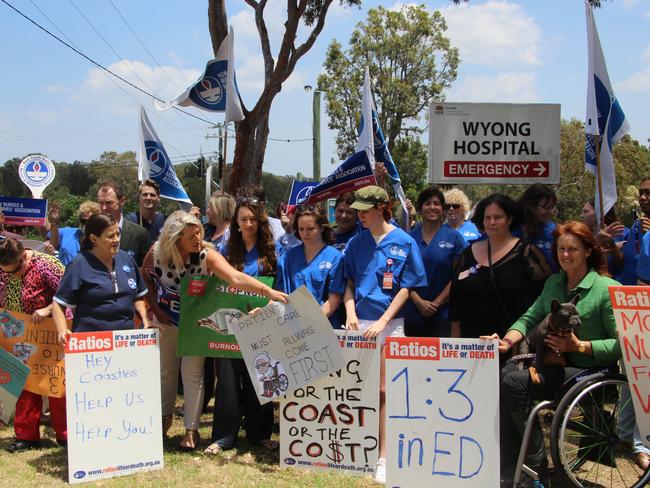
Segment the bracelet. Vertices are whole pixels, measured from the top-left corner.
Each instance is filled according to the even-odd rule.
[[[506,337],[505,337],[501,340],[504,342],[508,344],[509,348],[508,348],[509,350],[513,348],[514,346],[514,344],[512,340]]]

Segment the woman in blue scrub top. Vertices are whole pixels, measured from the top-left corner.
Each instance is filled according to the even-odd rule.
[[[356,330],[365,326],[364,335],[369,338],[379,336],[382,343],[385,336],[403,336],[403,320],[400,311],[408,299],[410,289],[427,285],[423,262],[416,242],[404,231],[388,223],[391,217],[387,192],[378,186],[367,186],[355,192],[355,202],[350,206],[358,211],[359,218],[365,230],[350,240],[346,249],[344,260],[344,273],[347,281],[344,302],[347,317],[346,328]],[[385,483],[385,440],[385,367],[383,346],[380,373],[380,403],[379,460],[375,468],[375,481]]]
[[[465,220],[470,211],[471,202],[465,193],[457,188],[453,188],[444,192],[444,196],[446,203],[446,222],[445,226],[448,226],[460,233],[467,244],[482,237],[481,233],[476,226],[471,220]]]
[[[293,221],[293,232],[302,243],[286,251],[278,261],[276,288],[289,294],[302,285],[306,286],[321,306],[323,311],[335,328],[340,328],[342,324],[336,313],[345,289],[345,282],[343,278],[343,266],[342,253],[330,245],[334,242],[333,232],[329,224],[326,214],[317,206],[301,206],[297,208]]]
[[[205,450],[205,454],[216,454],[220,451],[235,448],[240,428],[244,419],[247,440],[268,450],[275,450],[278,444],[271,440],[273,428],[273,403],[260,404],[243,359],[234,359],[222,358],[217,376],[217,381],[212,431],[212,442]],[[230,228],[230,236],[227,244],[221,251],[232,266],[250,277],[275,275],[277,263],[277,249],[264,205],[256,198],[248,197],[239,197]],[[282,298],[287,296],[283,293],[276,291]]]
[[[558,271],[557,266],[553,257],[552,247],[553,241],[553,231],[557,225],[551,220],[555,208],[557,204],[557,198],[554,191],[549,187],[540,183],[536,183],[531,185],[523,192],[518,201],[522,214],[522,223],[521,227],[512,232],[513,236],[522,238],[526,241],[535,245],[544,255],[553,272]]]
[[[52,314],[57,330],[59,341],[65,344],[68,335],[74,332],[85,332],[134,329],[134,309],[140,317],[145,328],[149,327],[144,297],[148,291],[133,258],[126,252],[119,249],[120,233],[118,224],[108,214],[93,214],[84,227],[83,251],[75,257],[66,269],[54,298]],[[71,331],[67,330],[64,307],[75,308]]]
[[[424,262],[427,278],[427,286],[411,290],[410,299],[405,308],[405,335],[412,337],[449,337],[451,326],[448,307],[450,288],[454,270],[460,259],[460,256],[467,245],[460,233],[448,226],[443,225],[446,204],[444,195],[438,187],[426,189],[418,195],[415,207],[422,219],[421,224],[417,226],[409,233],[417,243]]]
[[[223,256],[213,249],[212,245],[204,240],[204,232],[200,221],[192,214],[179,210],[169,215],[162,229],[158,240],[146,255],[143,264],[143,271],[149,290],[147,300],[153,313],[152,325],[161,329],[160,352],[163,435],[171,427],[176,397],[179,366],[184,388],[184,424],[187,431],[180,444],[181,449],[191,450],[196,448],[200,440],[198,430],[204,395],[204,356],[184,356],[181,361],[176,355],[180,301],[180,286],[182,278],[214,274],[236,288],[270,298],[286,302],[286,295],[276,291],[230,266]]]

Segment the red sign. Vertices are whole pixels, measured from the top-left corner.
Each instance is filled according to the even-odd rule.
[[[440,360],[440,338],[419,338],[415,340],[409,337],[388,337],[386,341],[385,355],[387,359],[431,360]]]
[[[464,177],[471,178],[488,178],[492,177],[505,178],[548,178],[549,174],[549,161],[444,161],[443,177],[449,177],[460,178]]]

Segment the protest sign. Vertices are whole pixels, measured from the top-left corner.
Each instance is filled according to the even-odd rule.
[[[15,410],[16,402],[22,391],[30,371],[28,367],[17,358],[0,347],[0,421],[6,424],[8,424]]]
[[[514,184],[549,183],[559,183],[560,171],[559,161],[560,151],[559,141],[560,133],[560,104],[505,104],[483,103],[431,103],[429,113],[430,126],[429,147],[429,182],[438,183],[480,184],[485,183]]]
[[[28,226],[44,226],[46,222],[48,200],[40,199],[33,199],[14,197],[0,196],[0,204],[4,218],[5,225]]]
[[[620,344],[637,423],[643,444],[650,449],[650,287],[644,286],[610,286],[609,291],[617,328],[618,337]]]
[[[234,288],[224,281],[214,276],[203,276],[191,279],[185,278],[181,280],[181,309],[177,347],[177,353],[179,357],[187,355],[214,357],[241,358],[241,352],[235,336],[232,331],[232,323],[253,309],[265,306],[268,302],[268,298]],[[258,281],[272,288],[273,278],[259,276]]]
[[[280,462],[282,466],[291,466],[307,469],[328,469],[356,474],[371,473],[378,457],[379,393],[379,350],[375,339],[367,339],[357,332],[336,331],[345,363],[344,367],[325,378],[285,396],[280,402]]]
[[[19,176],[21,180],[31,191],[33,198],[37,199],[41,198],[43,192],[48,185],[53,181],[56,172],[53,163],[45,156],[38,154],[33,154],[23,159],[19,166]]]
[[[344,361],[335,335],[329,321],[307,288],[303,285],[290,295],[288,304],[272,302],[253,316],[245,316],[232,325],[249,373],[260,403],[267,403],[273,399],[292,392],[344,367]]]
[[[369,156],[369,150],[361,150],[351,156],[339,165],[334,171],[315,186],[310,188],[306,201],[297,202],[300,203],[313,204],[326,199],[340,195],[347,192],[352,192],[366,186],[376,184],[376,180],[374,174],[371,159],[371,153]]]
[[[157,329],[140,329],[81,333],[72,334],[66,343],[67,392],[66,403],[67,411],[68,459],[69,483],[76,483],[132,474],[139,471],[163,469],[159,342]]]
[[[445,486],[445,488],[464,487],[500,487],[500,480],[498,396],[499,386],[498,350],[496,342],[476,339],[410,338],[387,338],[385,350],[386,363],[387,455],[387,487]]]
[[[52,319],[48,317],[39,323],[33,323],[29,314],[15,312],[5,309],[0,309],[0,347],[14,355],[31,369],[24,388],[28,391],[41,395],[61,398],[65,396],[65,375],[63,347],[57,343],[56,328]]]

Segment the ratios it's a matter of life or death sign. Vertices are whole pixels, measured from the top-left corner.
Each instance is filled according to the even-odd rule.
[[[630,395],[634,408],[638,428],[644,445],[650,448],[650,287],[644,286],[610,286],[609,291],[626,373],[629,386]],[[620,405],[621,410],[627,405]]]
[[[429,178],[431,183],[483,184],[487,183],[506,184],[559,183],[560,173],[560,104],[448,103],[431,103],[429,114],[430,127],[429,142]]]
[[[69,483],[78,483],[163,468],[160,374],[160,349],[158,331],[154,329],[80,333],[70,336],[65,347]]]
[[[386,486],[398,488],[429,486],[498,488],[500,484],[498,395],[499,387],[498,348],[495,340],[431,338],[387,338],[385,347],[386,367],[387,454],[386,459]]]

